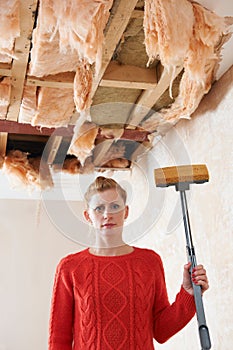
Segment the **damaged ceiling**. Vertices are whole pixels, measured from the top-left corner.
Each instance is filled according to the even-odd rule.
[[[213,11],[217,1],[201,1],[202,4],[185,0],[170,1],[148,0],[143,1],[135,0],[96,1],[78,0],[74,1],[36,0],[8,0],[1,4],[0,17],[0,162],[7,172],[15,172],[25,185],[32,184],[44,188],[52,185],[50,169],[75,173],[86,173],[108,169],[130,169],[139,156],[151,149],[157,136],[163,135],[182,118],[190,118],[204,96],[210,89],[215,80],[221,60],[223,44],[230,41],[230,27],[233,18],[218,15],[208,9],[208,4]]]

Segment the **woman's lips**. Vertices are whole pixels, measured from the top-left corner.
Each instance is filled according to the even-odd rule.
[[[105,223],[107,224],[103,224],[102,227],[103,228],[111,228],[115,226],[115,224],[111,223]]]

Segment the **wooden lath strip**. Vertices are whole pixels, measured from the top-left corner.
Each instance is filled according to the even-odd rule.
[[[135,106],[131,112],[128,118],[127,122],[130,128],[135,128],[143,120],[146,115],[156,102],[161,96],[168,88],[171,82],[171,79],[176,77],[182,71],[183,67],[181,66],[177,67],[174,73],[163,70],[160,64],[157,70],[157,74],[159,77],[158,70],[162,70],[162,72],[161,77],[158,81],[157,85],[153,89],[149,89],[143,92],[142,93],[137,101]]]
[[[42,86],[54,88],[68,88],[73,89],[73,83],[75,75],[75,73],[73,72],[68,72],[64,73],[59,73],[55,75],[49,75],[45,77],[38,78],[38,77],[31,76],[27,76],[26,83],[26,85],[31,86]]]
[[[93,162],[96,167],[103,165],[102,159],[105,157],[107,152],[108,152],[112,145],[114,141],[114,139],[110,139],[109,141],[108,139],[102,142],[103,143],[98,144],[94,150],[93,155]]]
[[[119,64],[115,61],[111,61],[107,68],[101,81],[99,86],[112,87],[122,88],[143,89],[150,89],[154,88],[157,84],[157,79],[156,70],[154,69],[143,68],[131,65],[127,65]]]
[[[48,188],[52,188],[53,186],[53,182],[52,175],[50,171],[50,165],[45,161],[43,157],[42,156],[40,163],[39,173],[40,177],[40,184],[41,188],[45,189]]]
[[[136,161],[138,157],[144,155],[150,150],[152,146],[151,147],[151,143],[147,142],[142,142],[144,143],[138,143],[138,145],[134,152],[132,153],[131,157],[131,161],[134,162]]]
[[[111,87],[123,88],[142,89],[146,89],[153,88],[157,85],[157,81],[156,70],[154,69],[143,68],[131,65],[120,65],[115,61],[111,61],[108,66],[100,82],[100,86]],[[26,85],[31,86],[42,86],[54,88],[73,88],[73,82],[75,73],[71,72],[67,72],[65,73],[61,73],[40,78],[32,76],[28,76],[26,81]]]
[[[6,154],[6,149],[7,143],[8,133],[6,132],[0,132],[0,156],[4,157]]]
[[[11,65],[7,63],[0,63],[0,76],[9,77],[10,77],[12,73],[11,70]]]
[[[35,17],[35,13],[37,5],[38,0],[20,0],[20,37],[15,39],[15,46],[14,53],[18,59],[13,59],[12,70],[11,69],[12,82],[11,99],[7,117],[7,119],[17,121],[23,92],[24,85],[24,81],[26,73],[27,67],[30,48],[31,38]]]
[[[115,0],[113,7],[111,11],[110,18],[107,27],[105,31],[105,43],[103,49],[102,65],[99,74],[95,78],[93,83],[92,92],[92,96],[94,96],[99,84],[110,61],[117,45],[121,38],[125,30],[130,19],[132,13],[137,3],[137,0]]]
[[[45,162],[50,165],[53,164],[54,161],[57,153],[62,141],[63,137],[64,136],[52,135],[49,139],[46,145],[43,156]]]
[[[144,16],[144,11],[142,10],[134,10],[132,13],[131,18],[136,18],[134,19],[139,18],[143,18]]]

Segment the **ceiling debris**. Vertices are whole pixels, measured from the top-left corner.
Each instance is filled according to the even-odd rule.
[[[101,171],[109,168],[116,169],[130,169],[137,157],[151,149],[154,135],[162,135],[181,118],[189,118],[198,106],[202,98],[211,88],[221,57],[221,47],[230,37],[230,26],[232,19],[220,17],[197,3],[187,0],[166,1],[158,0],[100,0],[96,1],[78,0],[74,1],[50,0],[7,0],[0,10],[0,119],[1,163],[10,174],[15,168],[13,162],[19,166],[18,175],[22,174],[22,164],[24,164],[24,183],[38,185],[39,167],[32,163],[33,158],[39,159],[45,175],[41,188],[52,184],[50,169],[78,173],[86,173],[96,170]],[[32,152],[32,141],[39,147],[37,152]],[[38,135],[44,136],[38,141]],[[6,165],[4,160],[6,154]]]
[[[42,190],[53,187],[53,183],[49,171],[44,167],[40,157],[33,158],[28,157],[27,153],[18,150],[14,151],[10,151],[5,158],[3,166],[3,169],[9,178],[13,187],[20,188],[25,187],[31,189],[38,188]]]
[[[90,158],[87,158],[83,166],[82,166],[80,162],[76,157],[73,157],[69,158],[69,157],[65,159],[62,165],[60,164],[54,164],[52,168],[53,171],[56,172],[63,172],[71,174],[86,174],[93,173],[94,171],[94,165]]]
[[[86,159],[92,154],[92,150],[94,149],[95,145],[95,140],[98,132],[98,128],[96,124],[87,122],[82,125],[81,126],[78,130],[75,130],[69,151],[67,152],[76,156],[79,160],[82,165],[84,165]]]

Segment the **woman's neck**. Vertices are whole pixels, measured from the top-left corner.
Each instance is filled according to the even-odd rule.
[[[128,245],[125,243],[123,243],[123,244],[119,246],[109,247],[93,247],[89,248],[89,252],[94,255],[105,256],[117,256],[126,254],[131,253],[134,249],[133,247]]]

